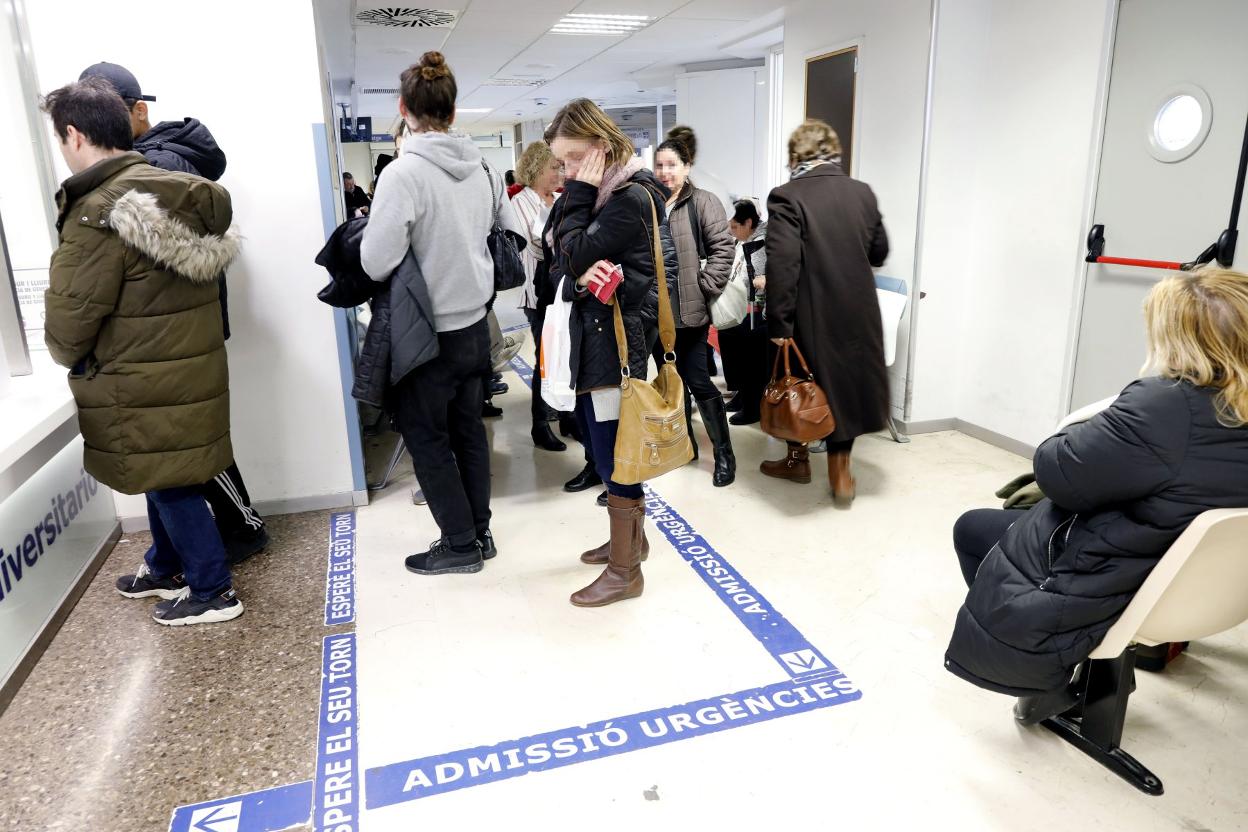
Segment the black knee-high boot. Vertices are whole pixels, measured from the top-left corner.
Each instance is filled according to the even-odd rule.
[[[717,395],[713,398],[696,402],[712,444],[715,461],[715,469],[712,483],[717,487],[724,487],[735,482],[736,462],[731,442],[725,404],[721,396]]]

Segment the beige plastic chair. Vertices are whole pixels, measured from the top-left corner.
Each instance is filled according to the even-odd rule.
[[[1248,509],[1221,509],[1207,511],[1196,518],[1160,560],[1117,622],[1081,667],[1078,678],[1084,696],[1076,710],[1042,723],[1047,727],[1146,793],[1158,795],[1164,791],[1160,779],[1119,747],[1129,695],[1134,687],[1135,646],[1196,640],[1229,630],[1248,620]]]

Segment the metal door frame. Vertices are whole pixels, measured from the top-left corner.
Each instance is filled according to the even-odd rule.
[[[1106,0],[1109,20],[1105,32],[1101,65],[1098,80],[1094,121],[1096,127],[1091,138],[1092,150],[1089,160],[1088,180],[1080,229],[1088,229],[1092,224],[1096,209],[1107,119],[1109,94],[1112,82],[1112,71],[1116,48],[1116,38],[1122,0]],[[1073,244],[1077,267],[1068,328],[1067,347],[1063,368],[1061,388],[1057,405],[1059,419],[1072,411],[1073,403],[1074,383],[1090,264],[1086,262],[1086,242],[1080,234]]]

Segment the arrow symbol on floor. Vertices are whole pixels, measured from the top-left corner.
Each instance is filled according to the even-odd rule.
[[[237,829],[240,814],[226,815],[221,815],[222,811],[227,811],[231,808],[238,809],[241,804],[233,803],[213,807],[208,815],[195,820],[190,832],[226,832],[225,828],[221,828],[217,826],[233,820],[232,829]]]
[[[815,654],[813,650],[809,649],[780,654],[779,658],[796,674],[801,674],[826,668],[827,664]]]

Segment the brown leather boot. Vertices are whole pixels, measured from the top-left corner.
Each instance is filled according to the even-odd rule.
[[[581,562],[592,565],[603,565],[609,562],[611,544],[609,540],[601,546],[580,555]],[[645,532],[643,522],[640,559],[643,562],[647,560],[650,548]]]
[[[760,466],[761,472],[768,476],[804,484],[811,482],[811,472],[808,448],[802,444],[789,442],[788,447],[788,453],[785,459],[774,461],[764,461]]]
[[[608,505],[611,533],[607,566],[594,582],[571,596],[571,604],[581,607],[597,607],[640,596],[644,588],[644,580],[640,568],[645,512],[642,499],[629,499],[610,495]]]
[[[849,507],[853,503],[856,493],[856,482],[852,474],[851,465],[851,452],[846,451],[828,453],[829,479],[833,494],[835,504],[844,507]]]

